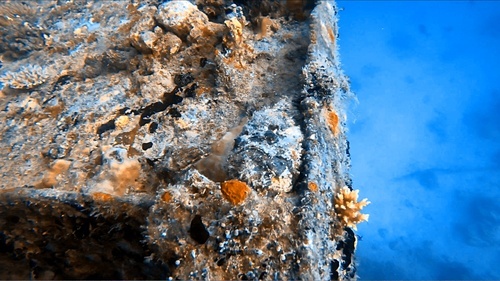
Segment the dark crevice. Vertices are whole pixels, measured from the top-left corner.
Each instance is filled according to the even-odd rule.
[[[139,124],[141,127],[145,125],[146,124],[151,122],[150,118],[152,115],[165,110],[168,106],[165,103],[161,102],[155,102],[141,109],[142,114],[141,115],[140,119]]]
[[[338,269],[340,264],[339,263],[337,260],[332,260],[330,263],[330,280],[339,280]]]
[[[140,109],[141,115],[139,123],[140,126],[144,126],[146,124],[150,123],[151,121],[150,117],[154,114],[164,111],[170,106],[182,102],[183,98],[173,93],[165,93],[163,97],[162,101],[153,103],[145,107]],[[175,89],[174,92],[176,91]]]
[[[300,127],[303,137],[301,144],[303,152],[301,156],[300,164],[299,169],[299,175],[293,185],[293,190],[296,192],[301,193],[306,190],[307,186],[306,178],[308,166],[308,151],[310,151],[308,138],[310,134],[309,134],[306,121],[307,116],[305,116],[307,109],[306,105],[303,104],[305,97],[302,95],[293,101],[293,104],[299,109],[300,113],[295,118]]]
[[[158,123],[156,122],[152,122],[149,126],[149,133],[155,133],[158,127]]]
[[[198,243],[200,244],[204,244],[208,239],[210,237],[209,233],[206,228],[201,219],[201,215],[194,215],[196,216],[192,219],[191,224],[189,230],[190,237]]]
[[[101,137],[102,134],[108,131],[113,130],[116,128],[115,121],[114,119],[111,120],[99,126],[97,130],[97,134]]]
[[[175,94],[178,91],[178,87],[171,93],[165,93],[161,101],[152,103],[138,110],[134,110],[126,107],[119,110],[117,115],[128,115],[132,114],[136,115],[141,114],[139,124],[141,127],[151,122],[150,117],[155,114],[166,110],[170,106],[182,102],[183,98]],[[101,138],[103,133],[116,129],[115,119],[113,119],[101,125],[97,130],[97,133]],[[158,123],[154,122],[149,127],[149,133],[154,133],[158,127]],[[180,117],[180,114],[177,109],[171,109],[171,115],[175,117]]]
[[[57,91],[61,89],[61,86],[68,84],[72,78],[72,76],[68,75],[61,75],[54,84],[53,89],[52,87],[52,92]]]
[[[354,233],[352,229],[350,228],[345,228],[346,233],[346,237],[342,251],[344,258],[342,262],[342,267],[343,269],[347,269],[351,263],[352,261],[352,256],[355,250],[355,240],[356,238]]]
[[[16,276],[24,276],[39,279],[89,279],[97,280],[104,279],[165,279],[169,273],[168,268],[160,263],[144,261],[144,257],[150,255],[152,251],[148,244],[143,242],[142,228],[146,223],[142,218],[144,214],[134,217],[127,215],[130,210],[123,213],[107,217],[102,213],[96,214],[91,206],[92,202],[86,200],[85,207],[76,202],[71,203],[60,203],[47,200],[37,201],[13,201],[5,196],[1,201],[10,203],[0,204],[0,214],[7,215],[8,223],[0,225],[0,260],[9,261],[15,268]],[[15,249],[13,233],[20,233],[21,237],[31,242],[24,247]],[[133,210],[145,213],[148,207]],[[79,270],[70,270],[77,266]]]
[[[178,87],[182,87],[186,86],[195,80],[191,73],[186,73],[188,74],[179,74],[174,77],[174,82]]]
[[[142,144],[142,148],[143,150],[147,150],[151,148],[153,145],[153,143],[151,142],[147,142],[149,143],[144,143]]]

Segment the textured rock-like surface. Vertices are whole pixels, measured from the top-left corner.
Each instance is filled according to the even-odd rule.
[[[37,8],[15,3],[1,4],[0,32],[2,63],[0,78],[3,88],[0,94],[0,178],[0,267],[10,269],[0,272],[0,278],[33,279],[165,278],[221,280],[260,279],[355,280],[354,252],[356,240],[351,224],[335,214],[335,195],[350,188],[348,143],[345,137],[345,115],[343,107],[349,97],[348,83],[338,64],[336,41],[337,27],[335,4],[326,0],[315,5],[306,1],[251,1],[239,7],[227,1],[151,1],[132,4],[122,1],[39,1]]]

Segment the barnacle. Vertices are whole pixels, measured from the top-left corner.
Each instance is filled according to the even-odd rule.
[[[355,230],[357,230],[356,224],[364,221],[368,221],[369,215],[360,213],[361,210],[370,203],[366,198],[358,202],[358,196],[359,190],[350,190],[347,186],[343,186],[340,190],[335,197],[335,203],[334,208],[337,215],[341,223],[345,226],[353,228]]]
[[[243,202],[244,201],[251,190],[246,183],[243,182],[238,180],[231,180],[221,183],[221,190],[223,195],[226,200],[230,201],[233,205],[237,205]]]
[[[40,66],[36,65],[29,65],[25,67],[22,67],[19,71],[15,72],[8,72],[0,77],[0,82],[8,86],[13,89],[27,90],[32,89],[46,82],[49,77],[46,69]]]

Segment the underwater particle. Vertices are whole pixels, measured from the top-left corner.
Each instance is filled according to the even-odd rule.
[[[196,216],[192,219],[189,231],[190,237],[198,243],[200,244],[204,244],[208,239],[210,235],[203,223],[200,215],[194,215]]]
[[[223,195],[226,200],[230,201],[233,205],[237,205],[242,203],[250,192],[251,190],[246,183],[243,182],[238,180],[231,180],[221,183],[221,190]]]

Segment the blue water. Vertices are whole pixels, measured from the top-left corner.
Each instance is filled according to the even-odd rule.
[[[360,102],[349,107],[353,186],[361,190],[360,196],[369,198],[372,203],[365,211],[370,214],[370,222],[358,225],[358,233],[362,238],[358,245],[358,274],[361,280],[409,280],[500,280],[500,137],[500,1],[337,1],[340,12],[340,53],[344,70],[351,79],[352,87]]]

